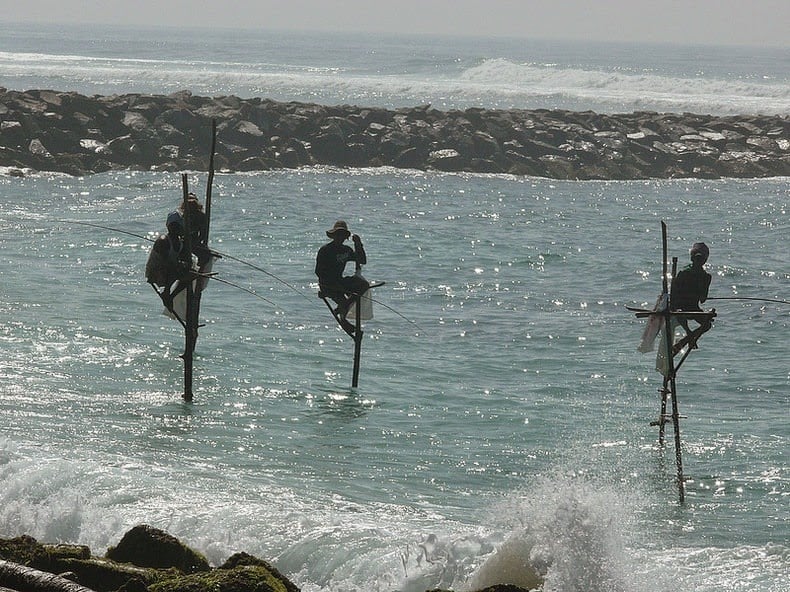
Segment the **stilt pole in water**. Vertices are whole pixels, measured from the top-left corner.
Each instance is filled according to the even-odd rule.
[[[186,291],[186,304],[184,366],[184,388],[183,399],[187,402],[193,401],[193,357],[198,336],[200,306],[202,290],[200,284],[201,280],[195,280],[189,279]],[[192,268],[193,254],[192,235],[191,228],[193,224],[199,222],[191,219],[191,209],[188,204],[188,178],[186,174],[182,174],[184,225],[184,238],[183,257],[190,269]],[[204,232],[198,234],[203,236],[203,242],[200,246],[208,249],[208,240],[210,225],[211,201],[214,172],[214,158],[216,147],[216,120],[212,120],[212,135],[208,177],[206,191],[205,218],[205,227]]]
[[[183,400],[190,403],[193,399],[193,355],[197,338],[198,303],[195,297],[194,282],[190,277],[187,281],[186,295],[185,344],[183,355],[184,365],[184,387]],[[184,243],[182,249],[182,259],[186,264],[188,269],[192,270],[192,257],[190,209],[188,205],[188,179],[186,174],[182,174],[184,225]]]
[[[676,370],[674,362],[673,339],[674,332],[671,311],[671,306],[667,305],[664,315],[664,325],[665,337],[664,342],[667,367],[662,390],[662,414],[659,421],[661,426],[660,432],[663,432],[664,425],[666,420],[666,399],[669,395],[672,407],[672,419],[674,431],[675,449],[677,472],[677,482],[680,502],[683,503],[685,498],[685,490],[683,474],[678,405],[675,376]],[[668,261],[667,230],[666,223],[662,221],[662,249],[663,253],[662,270],[662,286],[664,294],[669,294]],[[663,433],[660,434],[660,440],[663,444]]]
[[[361,362],[361,347],[364,334],[362,329],[361,308],[362,304],[361,300],[366,293],[371,289],[385,285],[385,282],[372,283],[364,293],[354,295],[355,321],[353,325],[344,318],[340,316],[339,312],[334,308],[324,293],[319,292],[319,296],[324,302],[338,324],[354,341],[354,358],[352,376],[352,388],[358,387]]]
[[[672,415],[673,425],[675,440],[675,450],[678,486],[679,490],[679,501],[683,504],[685,497],[685,491],[683,467],[679,419],[680,419],[678,402],[676,384],[676,377],[679,366],[675,364],[674,355],[674,346],[671,339],[667,339],[667,343],[672,350],[672,354],[670,367],[671,373],[671,379]],[[672,278],[676,277],[677,273],[677,257],[672,257]]]
[[[665,426],[667,415],[667,404],[669,392],[669,381],[668,377],[664,377],[662,387],[659,391],[661,395],[661,400],[660,413],[658,422],[659,428],[659,445],[663,447],[665,442]]]
[[[667,372],[663,379],[661,391],[661,404],[659,420],[659,445],[664,446],[665,425],[667,416],[667,402],[670,391],[670,378],[671,372]],[[662,237],[662,293],[668,295],[669,293],[669,284],[667,274],[667,259],[668,255],[667,234],[667,228],[665,222],[661,221]],[[671,319],[669,313],[669,304],[668,302],[664,317],[664,330],[667,337],[665,341],[667,348],[666,352],[668,363],[672,365],[672,357],[671,353],[672,341],[669,336],[672,335],[671,326]]]
[[[685,482],[682,457],[682,445],[680,433],[680,419],[676,380],[677,373],[700,337],[711,328],[712,321],[716,316],[716,311],[672,311],[670,293],[670,278],[677,276],[677,258],[673,258],[672,272],[670,277],[668,270],[667,227],[662,220],[662,247],[663,251],[662,272],[662,293],[658,303],[665,302],[665,307],[659,304],[652,310],[637,308],[628,308],[636,313],[637,318],[649,318],[651,323],[660,323],[663,329],[663,338],[659,346],[659,353],[664,360],[657,360],[657,368],[663,373],[663,383],[660,390],[661,402],[659,419],[649,424],[659,426],[659,443],[663,448],[665,440],[665,426],[671,417],[673,426],[679,500],[682,504],[685,499]],[[676,342],[674,340],[674,325],[677,318],[696,321],[701,325]],[[639,349],[644,352],[648,350],[644,342]],[[674,357],[685,350],[677,363]],[[667,413],[668,401],[671,405],[671,414]],[[651,328],[650,324],[645,332],[646,336]]]
[[[361,326],[361,294],[356,294],[354,298],[355,306],[355,331],[353,337],[355,346],[354,353],[354,361],[352,379],[352,387],[354,388],[358,387],[360,367],[361,349],[363,334]]]

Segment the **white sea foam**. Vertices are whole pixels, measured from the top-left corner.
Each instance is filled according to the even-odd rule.
[[[103,94],[134,92],[166,93],[187,89],[197,94],[213,95],[233,94],[245,97],[259,96],[281,100],[298,100],[332,104],[343,103],[391,107],[431,104],[440,109],[476,106],[491,108],[557,108],[606,112],[627,112],[639,110],[725,114],[790,114],[790,84],[719,79],[701,76],[690,78],[663,75],[562,67],[555,64],[521,64],[505,59],[490,59],[457,73],[445,68],[426,74],[362,73],[326,66],[188,60],[107,58],[0,52],[0,66],[6,86],[48,88]]]
[[[607,110],[649,110],[683,112],[708,112],[724,114],[749,113],[787,114],[790,110],[790,86],[785,84],[761,83],[717,79],[704,77],[686,78],[644,73],[640,74],[560,67],[556,65],[519,64],[505,59],[492,59],[465,71],[460,78],[482,88],[489,88],[506,96],[519,97],[524,101],[529,97],[561,97],[576,104],[607,105]]]
[[[634,511],[619,492],[609,485],[595,484],[574,476],[559,476],[544,480],[534,491],[511,498],[506,506],[499,509],[517,524],[503,544],[483,563],[466,584],[467,590],[475,590],[498,584],[515,584],[528,589],[541,587],[545,592],[624,592],[639,589],[632,583],[633,573],[625,552],[626,530]]]

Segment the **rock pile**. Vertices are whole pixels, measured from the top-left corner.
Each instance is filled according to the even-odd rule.
[[[397,109],[330,106],[230,96],[207,98],[182,91],[168,96],[139,94],[88,97],[77,93],[36,90],[23,92],[0,89],[0,165],[21,173],[25,169],[56,171],[79,175],[118,169],[183,171],[207,169],[212,119],[218,123],[216,169],[232,171],[253,171],[319,165],[346,167],[389,167],[529,175],[561,179],[608,179],[761,177],[790,175],[790,119],[786,116],[720,116],[647,112],[613,115],[555,110],[492,110],[475,108],[442,112],[427,106]]]
[[[125,534],[117,546],[110,548],[104,557],[93,556],[89,547],[81,545],[43,544],[29,536],[0,540],[0,592],[181,592],[210,591],[233,592],[301,592],[297,586],[268,562],[242,551],[230,556],[220,567],[212,568],[200,553],[191,549],[167,533],[147,525],[138,525]],[[478,592],[529,592],[515,585],[497,584]],[[429,592],[451,592],[436,589]]]

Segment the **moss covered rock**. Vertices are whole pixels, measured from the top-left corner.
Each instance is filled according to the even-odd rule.
[[[225,561],[225,563],[218,569],[231,570],[241,566],[255,566],[264,568],[283,583],[287,592],[300,592],[299,588],[285,576],[280,572],[276,568],[266,561],[244,552],[234,554]]]
[[[128,531],[117,545],[107,550],[106,557],[114,561],[122,563],[129,563],[141,567],[158,568],[162,569],[174,568],[186,574],[208,571],[210,567],[205,557],[201,554],[191,549],[169,534],[163,531],[147,525],[139,525]]]
[[[47,548],[32,537],[25,535],[11,539],[0,539],[0,559],[26,566],[42,570],[49,571],[53,569],[53,557],[51,553]]]
[[[149,586],[148,592],[289,592],[289,588],[280,578],[263,566],[251,565],[240,565],[231,569],[216,569],[209,572],[186,575]]]

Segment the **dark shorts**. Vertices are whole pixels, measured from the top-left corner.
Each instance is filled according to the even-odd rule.
[[[320,293],[323,297],[327,297],[336,301],[343,300],[350,294],[359,294],[363,293],[368,289],[370,284],[365,280],[356,276],[347,276],[342,278],[335,284],[331,285],[319,284]]]

